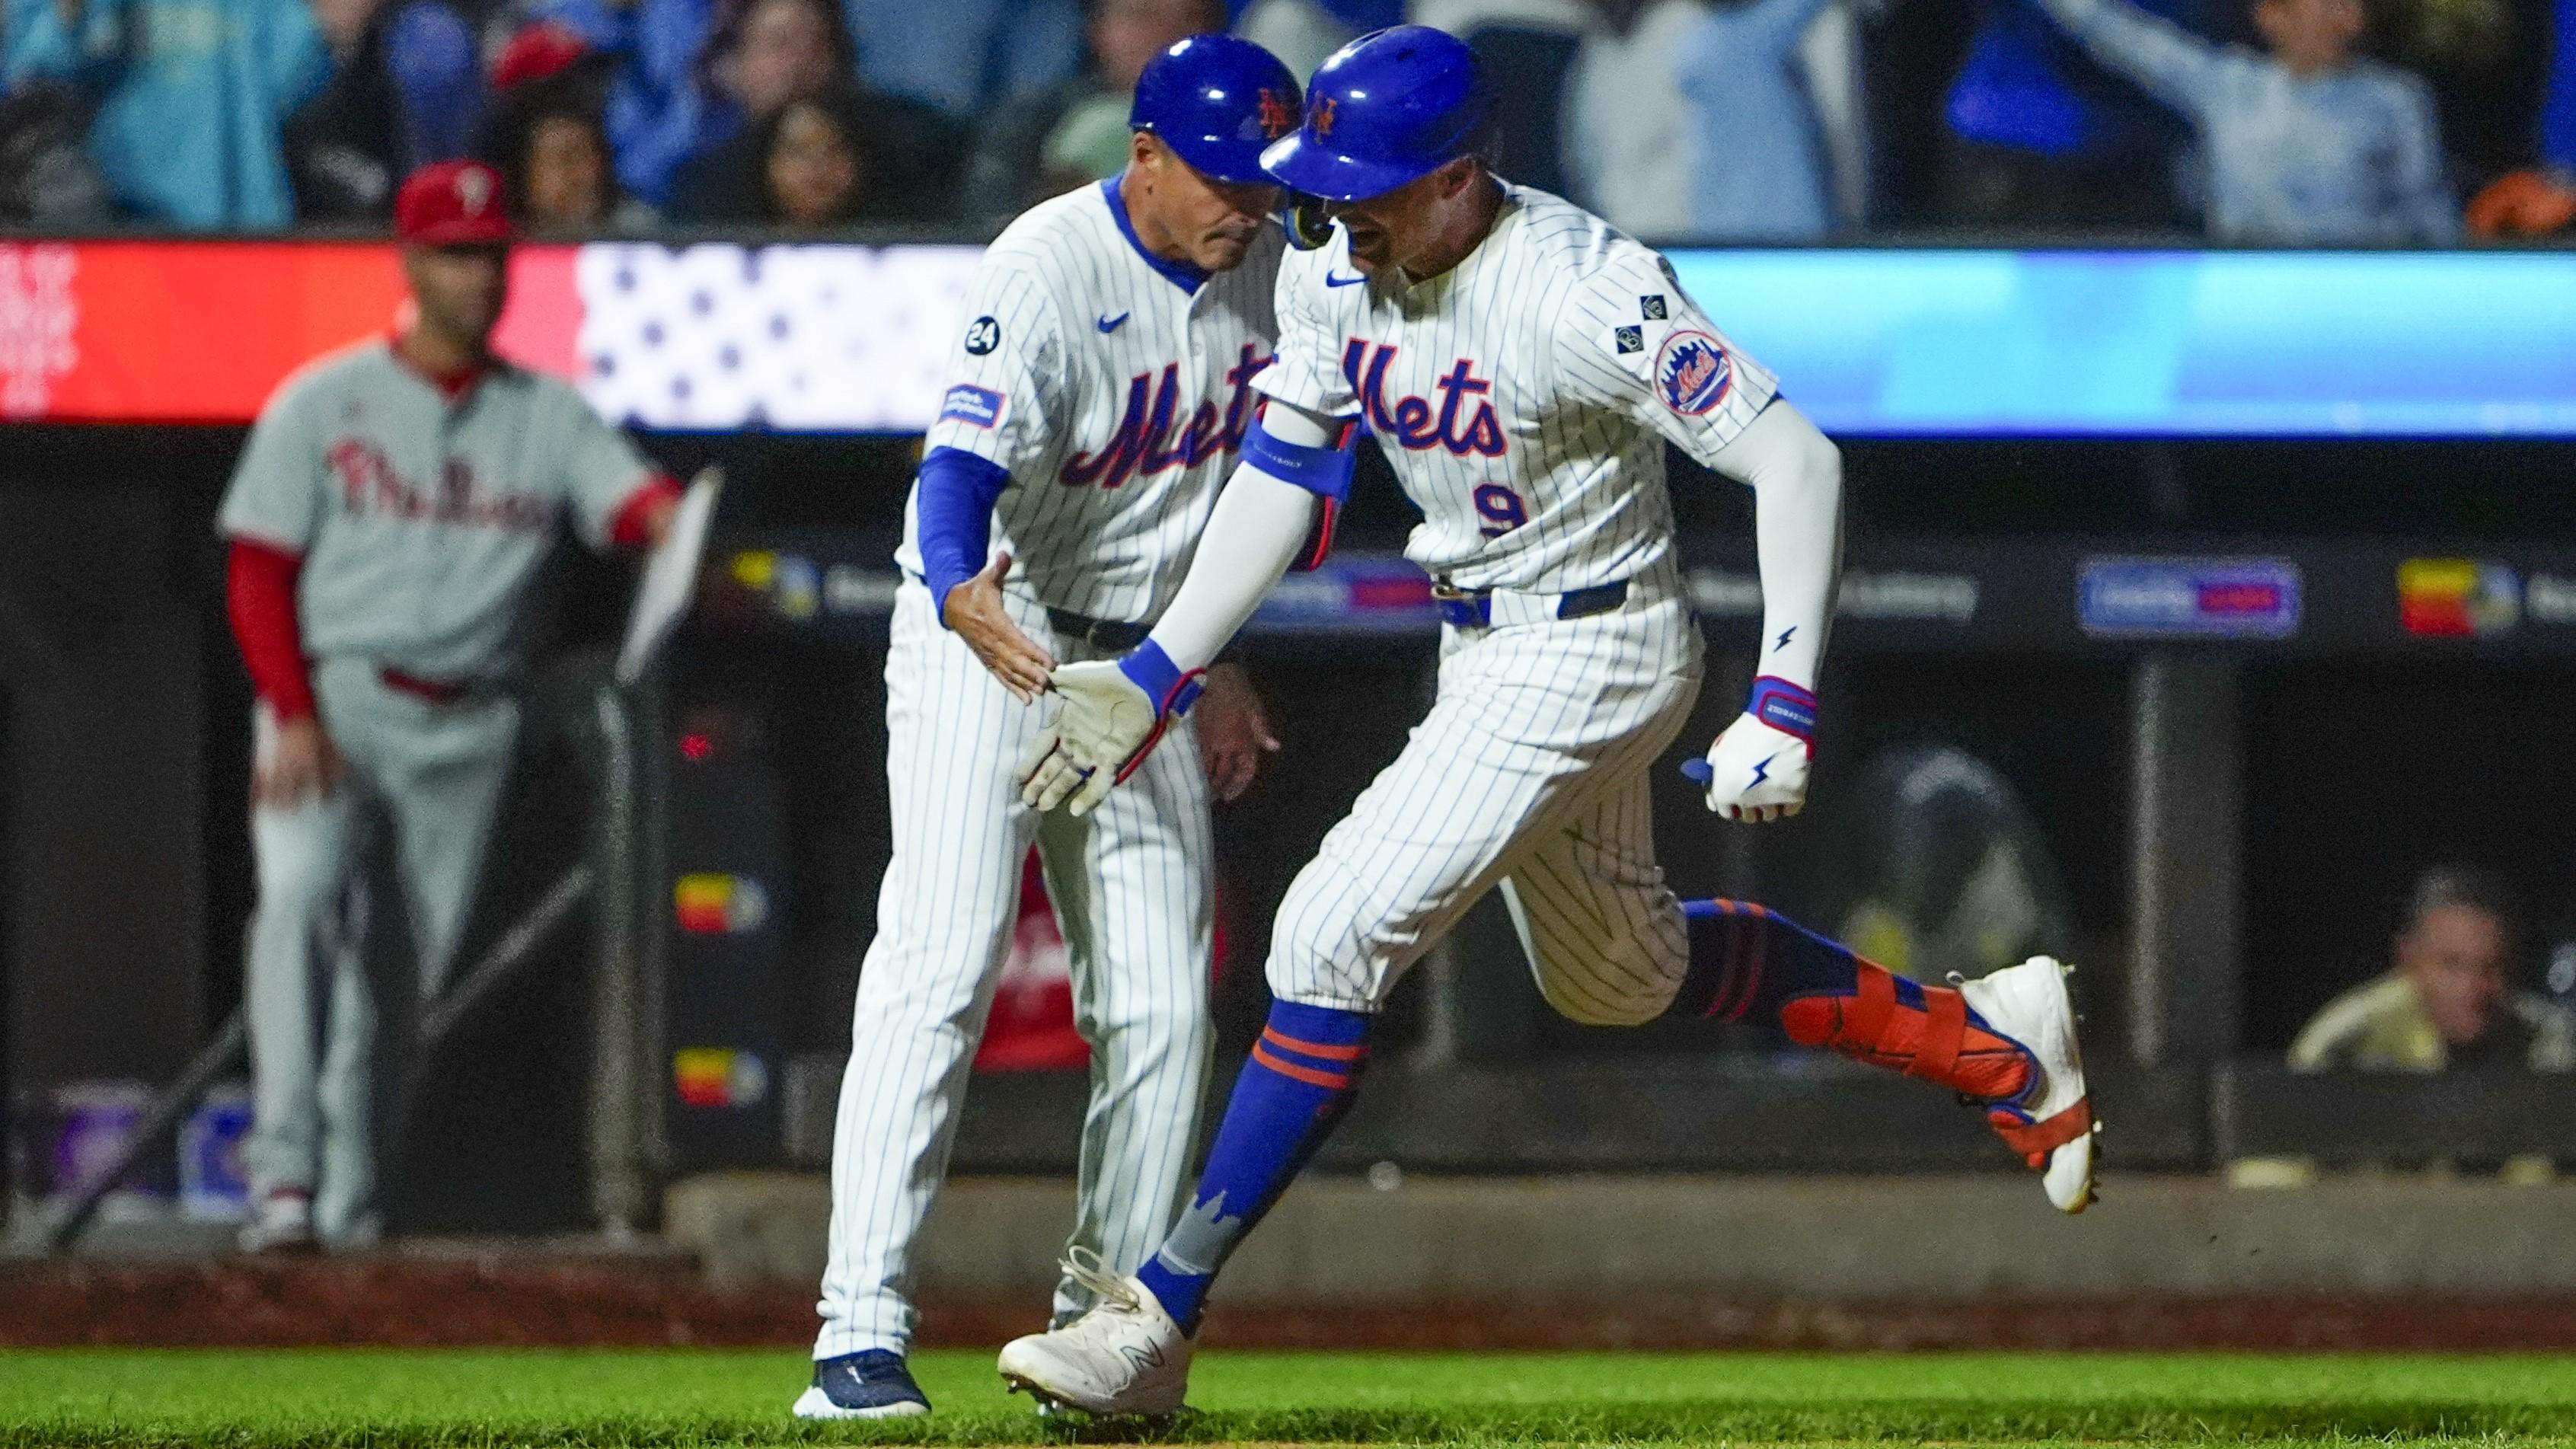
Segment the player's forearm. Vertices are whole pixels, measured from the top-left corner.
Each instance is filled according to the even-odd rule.
[[[1779,679],[1810,693],[1815,689],[1829,633],[1841,562],[1842,480],[1839,449],[1786,400],[1775,400],[1715,457],[1718,470],[1754,488],[1758,555],[1764,600],[1764,627],[1757,675]]]
[[[1239,465],[1219,497],[1183,583],[1149,637],[1182,673],[1203,669],[1213,662],[1294,562],[1307,537],[1320,500],[1314,492],[1274,477],[1249,462]]]
[[[2216,94],[2219,50],[2215,45],[2126,0],[2036,0],[2042,10],[2063,27],[2104,66],[2124,74],[2175,107],[2194,114]]]
[[[301,558],[297,554],[239,536],[232,541],[227,570],[227,613],[254,690],[280,724],[316,714],[316,709],[303,652],[296,600]]]
[[[992,511],[1009,482],[1009,473],[991,461],[959,449],[939,446],[928,451],[918,471],[915,506],[916,542],[935,614],[943,618],[948,592],[982,570],[987,562]]]

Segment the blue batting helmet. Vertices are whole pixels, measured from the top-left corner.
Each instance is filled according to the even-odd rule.
[[[1488,111],[1473,54],[1464,42],[1430,26],[1404,25],[1365,34],[1328,58],[1312,77],[1303,123],[1296,134],[1269,147],[1262,157],[1266,172],[1293,190],[1334,201],[1358,201],[1393,190],[1476,148]]]
[[[1301,106],[1300,87],[1284,64],[1260,46],[1227,34],[1200,34],[1182,40],[1154,57],[1140,74],[1131,108],[1130,127],[1154,134],[1200,173],[1222,182],[1269,183],[1260,161],[1266,145],[1296,128]]]

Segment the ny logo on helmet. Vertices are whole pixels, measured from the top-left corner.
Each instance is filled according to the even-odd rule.
[[[1272,87],[1262,87],[1259,93],[1258,122],[1262,135],[1275,140],[1295,129],[1297,121],[1296,112]]]
[[[1336,120],[1337,98],[1328,96],[1317,99],[1312,110],[1312,128],[1316,139],[1329,139]]]

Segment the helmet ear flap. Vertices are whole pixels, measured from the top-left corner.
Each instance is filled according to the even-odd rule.
[[[1301,250],[1313,250],[1323,247],[1331,238],[1332,223],[1324,202],[1319,198],[1291,191],[1287,197],[1282,219],[1291,244]]]

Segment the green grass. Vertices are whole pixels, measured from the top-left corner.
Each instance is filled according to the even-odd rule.
[[[1684,1444],[1882,1441],[2015,1444],[2118,1441],[2169,1444],[2458,1440],[2576,1447],[2576,1359],[2540,1356],[1970,1355],[1214,1354],[1202,1358],[1192,1384],[1197,1413],[1158,1438],[1221,1443]],[[915,1365],[941,1413],[906,1425],[810,1428],[784,1417],[806,1367],[794,1351],[60,1351],[0,1351],[0,1449],[55,1444],[267,1446],[720,1445],[791,1443],[1047,1444],[1118,1435],[1040,1425],[1025,1401],[1001,1393],[987,1352],[923,1354]]]

